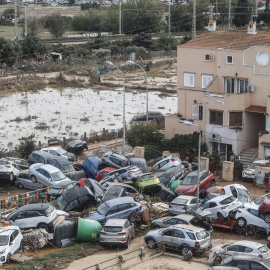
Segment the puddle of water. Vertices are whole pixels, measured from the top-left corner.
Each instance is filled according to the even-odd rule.
[[[66,88],[62,90],[47,88],[36,92],[26,92],[8,93],[0,96],[1,103],[0,104],[1,117],[0,122],[0,147],[5,148],[12,148],[19,144],[18,140],[23,136],[29,136],[35,133],[35,140],[43,143],[47,143],[48,138],[55,137],[62,139],[64,137],[71,137],[80,138],[86,132],[87,136],[95,132],[99,132],[104,128],[108,130],[113,130],[122,128],[123,98],[122,90],[104,90],[100,91],[89,89],[82,89]],[[133,116],[146,111],[146,94],[140,92],[135,91],[131,92],[126,92],[126,123],[129,123]],[[177,109],[177,96],[161,98],[157,95],[161,92],[148,92],[148,109],[165,113],[174,113]]]

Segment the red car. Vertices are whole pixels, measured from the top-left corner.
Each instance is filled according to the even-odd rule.
[[[264,216],[264,220],[266,223],[270,223],[270,199],[265,199],[259,207],[259,213],[263,215]]]
[[[103,169],[104,170],[99,171],[95,178],[97,181],[101,181],[100,180],[111,172],[116,170],[116,169],[111,167],[107,167]]]
[[[198,175],[198,171],[194,171],[186,175],[186,176],[181,183],[176,189],[175,192],[176,196],[183,195],[189,195],[196,196],[197,184]],[[199,192],[201,193],[205,191],[208,187],[216,185],[215,184],[214,174],[208,170],[205,170],[200,172],[199,179],[200,182],[199,187]]]

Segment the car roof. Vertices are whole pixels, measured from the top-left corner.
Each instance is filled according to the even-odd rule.
[[[265,163],[269,163],[269,160],[256,160],[251,163],[260,163],[264,164]]]
[[[131,188],[137,191],[136,188],[128,184],[122,183],[112,182],[108,182],[108,184],[110,187],[114,186],[118,186],[127,187]]]
[[[50,172],[50,173],[59,172],[59,169],[52,165],[48,164],[39,163],[35,163],[31,165],[30,168],[30,169],[34,168],[35,169],[41,168],[46,170]]]
[[[231,245],[242,245],[252,247],[256,246],[259,247],[265,246],[264,245],[258,242],[251,241],[247,240],[241,240],[236,242],[235,242]]]
[[[18,209],[17,209],[16,213],[18,211],[28,211],[35,210],[37,211],[44,210],[48,209],[51,205],[48,203],[39,203],[35,204],[29,204],[25,205]]]
[[[208,201],[209,202],[221,201],[229,197],[234,197],[231,195],[222,195],[215,197]],[[236,199],[235,196],[234,198]]]
[[[205,229],[197,227],[196,227],[192,225],[181,224],[178,224],[171,226],[168,228],[181,229],[182,229],[194,231],[200,231]]]
[[[258,262],[266,262],[266,260],[260,257],[247,255],[234,255],[233,254],[232,259],[239,260],[255,261]]]
[[[117,198],[106,201],[106,202],[110,207],[124,203],[126,203],[135,202],[133,198],[131,197],[120,197],[122,198]]]
[[[125,156],[115,153],[111,151],[105,153],[104,152],[103,157],[107,156],[111,156],[111,155],[121,158],[125,160],[127,160],[127,158]]]
[[[244,186],[240,184],[229,184],[231,185],[227,185],[222,188],[228,188],[232,186],[236,187],[234,188],[239,188],[247,190],[248,189]]]
[[[37,154],[43,157],[48,158],[53,157],[53,155],[45,151],[39,150],[37,151],[33,151],[32,154]]]
[[[10,225],[9,226],[5,226],[0,229],[0,234],[3,235],[9,235],[15,230],[19,230],[20,232],[20,228],[18,226]]]
[[[106,226],[124,226],[125,222],[126,224],[127,219],[108,219],[105,225]]]
[[[189,222],[190,220],[194,218],[194,216],[193,215],[185,214],[180,214],[176,216],[173,216],[173,218],[178,218]]]
[[[74,188],[63,193],[62,194],[61,196],[65,197],[66,202],[68,203],[74,200],[75,199],[85,195],[91,194],[92,196],[92,193],[89,188],[88,188],[85,186],[79,186],[75,185]]]
[[[68,160],[68,159],[62,156],[55,156],[51,158],[48,158],[48,160],[55,160],[60,164],[62,165],[65,164],[63,165],[67,164],[71,164]]]
[[[47,150],[55,150],[55,151],[59,150],[59,147],[52,146],[50,147],[43,148],[41,149],[42,151]],[[62,150],[64,150],[63,148]]]

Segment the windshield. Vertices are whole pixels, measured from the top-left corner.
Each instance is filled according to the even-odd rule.
[[[60,209],[60,210],[64,210],[65,207],[67,203],[64,197],[62,196],[61,196],[57,199],[57,203]]]
[[[97,208],[97,212],[102,215],[104,215],[107,211],[109,208],[108,204],[107,203],[103,203]]]
[[[270,198],[270,193],[265,195],[264,195],[260,197],[255,200],[254,201],[255,204],[257,205],[261,205],[264,200],[268,198]]]
[[[196,233],[196,237],[199,241],[200,240],[207,238],[209,235],[207,231],[206,230],[202,230],[202,231]]]
[[[73,145],[74,145],[78,143],[80,143],[80,141],[79,140],[75,140],[73,141],[72,141],[68,144]]]
[[[9,240],[9,236],[7,235],[0,235],[0,246],[4,246],[8,245]]]
[[[63,155],[67,153],[67,151],[61,148],[60,148],[56,151],[59,153]]]
[[[66,178],[66,176],[62,173],[64,172],[59,171],[58,172],[52,173],[51,174],[52,180],[55,181],[60,181]]]
[[[74,171],[74,167],[70,164],[64,164],[66,165],[61,165],[61,171],[65,173],[68,172],[73,172]]]
[[[181,184],[182,185],[193,185],[197,184],[197,182],[198,176],[196,175],[187,175],[183,180]]]
[[[177,198],[176,198],[172,201],[170,202],[173,204],[187,204],[188,200],[189,199]]]
[[[146,174],[144,175],[143,175],[140,177],[142,180],[151,178],[155,177],[155,174]]]
[[[123,227],[118,227],[106,226],[102,229],[106,232],[110,232],[115,233],[121,232],[123,229]]]
[[[63,188],[52,187],[54,188],[50,188],[50,191],[49,189],[48,194],[59,194],[59,193],[62,189]]]
[[[239,198],[238,199],[242,202],[250,202],[251,200],[251,198],[249,194],[246,190],[242,189],[237,189],[239,196]]]

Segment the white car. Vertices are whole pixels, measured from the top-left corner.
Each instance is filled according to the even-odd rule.
[[[247,169],[243,170],[242,175],[242,179],[245,180],[253,181],[255,177],[255,168],[256,166],[260,166],[265,167],[270,165],[270,164],[269,160],[255,160],[257,161],[253,161],[251,165],[249,165]]]
[[[185,213],[189,210],[194,209],[192,210],[196,210],[196,206],[197,198],[193,196],[185,195],[180,195],[170,202],[169,207],[169,212],[174,215],[184,214]]]
[[[229,195],[221,195],[219,196],[214,198],[210,200],[205,203],[199,208],[196,211],[196,213],[200,213],[202,211],[207,209],[212,213],[208,215],[208,217],[221,220],[221,221],[225,221],[225,220],[229,215],[233,215],[236,210],[242,205],[241,201],[240,201],[234,197]]]
[[[0,263],[4,264],[5,263],[9,263],[10,261],[10,257],[17,252],[20,248],[23,237],[23,236],[18,226],[7,226],[0,229]]]
[[[251,196],[247,189],[243,185],[239,184],[232,184],[224,187],[223,188],[220,193],[222,195],[228,195],[233,196],[239,200],[244,204],[245,203],[250,203],[252,200]]]
[[[219,263],[223,260],[234,255],[242,255],[255,256],[263,258],[269,261],[270,257],[270,252],[269,248],[262,244],[257,242],[242,240],[243,241],[239,241],[229,244],[221,245],[213,247],[210,251],[209,253],[209,257],[208,261],[209,263],[213,263],[214,262]],[[263,268],[258,268],[261,269]]]
[[[151,171],[163,170],[167,170],[173,167],[181,166],[182,162],[177,156],[172,155],[165,158],[158,162],[153,166]]]
[[[263,229],[267,231],[267,232],[270,231],[270,225],[264,221],[264,217],[263,215],[259,213],[259,205],[256,205],[252,203],[246,203],[244,206],[244,207],[238,209],[235,216],[236,222],[239,228],[244,227],[248,225],[252,225]]]
[[[13,182],[15,180],[17,175],[21,172],[21,168],[14,162],[5,159],[1,160],[0,158],[0,179],[5,179],[11,181],[9,182]]]

